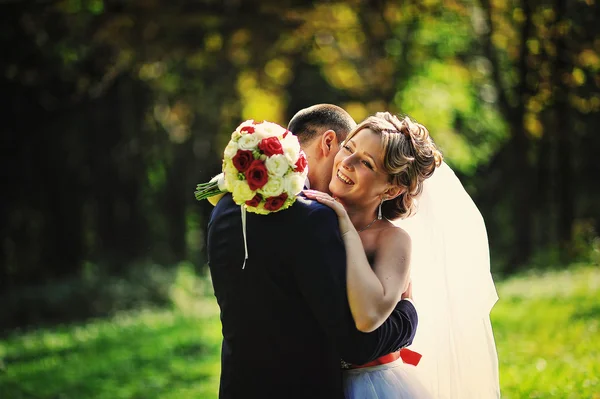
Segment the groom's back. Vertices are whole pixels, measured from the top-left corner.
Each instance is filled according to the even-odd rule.
[[[339,355],[309,306],[309,302],[300,288],[298,281],[308,276],[301,276],[301,266],[320,256],[325,249],[322,245],[307,245],[306,234],[314,234],[315,228],[337,230],[337,222],[331,210],[326,210],[331,218],[317,218],[317,214],[323,215],[324,210],[314,211],[320,204],[300,200],[287,210],[264,216],[247,214],[247,237],[249,257],[243,270],[244,246],[240,210],[228,194],[218,203],[211,216],[208,232],[208,252],[210,269],[216,296],[220,306],[224,340],[222,350],[221,398],[295,398],[331,398],[342,397]],[[338,314],[330,317],[339,320],[350,315]],[[331,267],[345,267],[342,263]]]

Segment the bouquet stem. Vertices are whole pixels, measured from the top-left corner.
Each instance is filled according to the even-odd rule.
[[[224,174],[220,172],[220,174],[214,177],[207,183],[198,184],[194,193],[197,200],[201,200],[208,199],[215,196],[226,193],[227,191],[224,186],[223,181]]]
[[[219,189],[217,182],[208,182],[210,183],[198,184],[195,192],[194,193],[197,200],[202,200],[226,192]]]

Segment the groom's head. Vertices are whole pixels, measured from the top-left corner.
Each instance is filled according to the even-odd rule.
[[[318,104],[301,110],[295,114],[288,124],[288,130],[298,137],[301,146],[307,156],[309,171],[308,177],[313,190],[327,191],[332,175],[333,162],[341,143],[356,124],[352,117],[340,107],[330,104]]]

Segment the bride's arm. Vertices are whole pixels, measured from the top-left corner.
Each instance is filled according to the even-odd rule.
[[[339,219],[341,233],[345,244],[347,261],[347,292],[349,304],[356,326],[360,331],[371,332],[378,328],[390,315],[408,284],[410,259],[411,241],[407,233],[398,228],[392,227],[381,231],[378,236],[376,244],[375,264],[372,270],[368,260],[360,236],[352,224],[343,206],[325,194],[312,191],[306,193],[309,198],[313,198],[335,210]]]
[[[410,238],[403,230],[394,227],[383,230],[378,234],[374,268],[370,267],[358,232],[353,226],[343,236],[347,254],[347,289],[350,308],[357,327],[360,331],[371,332],[380,326],[391,313],[408,284],[409,276],[410,252],[411,245]]]

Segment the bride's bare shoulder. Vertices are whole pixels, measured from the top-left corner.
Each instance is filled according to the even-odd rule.
[[[378,230],[377,239],[378,247],[387,247],[391,246],[396,247],[400,250],[403,249],[411,249],[411,237],[405,230],[400,227],[396,226],[391,223],[387,224]]]
[[[377,237],[373,246],[375,254],[375,262],[374,269],[380,279],[387,273],[392,272],[404,273],[408,270],[412,249],[411,239],[408,233],[404,230],[396,226],[390,224],[390,226],[383,227],[377,231]]]

